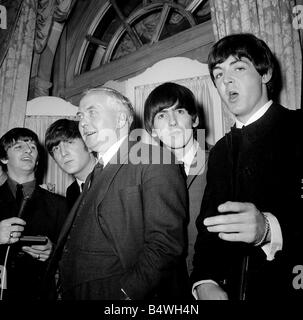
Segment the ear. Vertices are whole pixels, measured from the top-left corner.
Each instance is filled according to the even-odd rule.
[[[267,73],[263,74],[262,77],[262,83],[266,84],[267,83],[269,82],[272,77],[272,69],[268,69]]]
[[[194,122],[192,123],[192,127],[195,128],[199,125],[199,118],[197,115],[196,118]]]
[[[120,129],[124,127],[127,122],[127,116],[124,112],[120,112],[118,115],[117,120],[117,128]]]
[[[157,138],[158,136],[155,129],[153,129],[151,133],[151,135],[153,138]]]
[[[8,162],[8,160],[6,159],[2,159],[0,160],[3,164],[7,164]]]

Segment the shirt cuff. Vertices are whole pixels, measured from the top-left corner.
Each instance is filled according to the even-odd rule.
[[[202,281],[195,282],[193,285],[192,290],[192,294],[197,301],[198,299],[197,292],[196,288],[200,285],[206,283],[212,283],[216,285],[218,285],[215,281],[211,280],[200,280]]]
[[[268,261],[272,261],[274,258],[277,251],[282,250],[283,244],[283,240],[281,228],[279,223],[276,217],[272,214],[268,212],[263,212],[263,213],[266,217],[268,219],[270,230],[271,236],[270,243],[265,244],[261,247],[262,249],[265,253]]]

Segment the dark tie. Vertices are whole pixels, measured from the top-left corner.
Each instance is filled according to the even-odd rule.
[[[80,190],[80,194],[82,192],[84,187],[84,183],[81,183]]]
[[[17,207],[20,208],[21,203],[24,197],[23,190],[23,185],[21,184],[17,184],[16,189],[16,199]]]
[[[183,161],[179,161],[179,164],[182,168],[182,172],[184,175],[184,176],[186,180],[187,176],[185,169],[185,163]]]
[[[93,182],[93,181],[97,175],[99,175],[102,171],[104,167],[103,162],[102,160],[99,160],[95,166],[92,172],[90,179],[89,189]]]

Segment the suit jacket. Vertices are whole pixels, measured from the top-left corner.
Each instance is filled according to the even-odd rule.
[[[191,274],[193,267],[192,262],[193,264],[194,246],[197,235],[196,220],[200,212],[202,200],[206,184],[206,178],[208,155],[208,151],[205,151],[205,159],[201,160],[202,164],[201,167],[196,170],[196,166],[192,164],[188,174],[186,182],[189,196],[189,212],[188,235],[188,246],[187,265],[188,273]],[[195,163],[195,161],[192,162]]]
[[[36,186],[30,199],[28,201],[24,213],[21,218],[25,220],[26,224],[23,235],[29,235],[33,236],[40,235],[47,236],[55,246],[60,231],[67,214],[67,205],[64,197],[58,195]],[[34,300],[40,298],[40,285],[46,269],[47,263],[34,259],[29,255],[21,251],[21,243],[12,244],[8,256],[7,273],[7,287],[8,299],[18,299]],[[6,181],[0,188],[0,220],[6,219],[17,215],[18,210],[15,198],[11,191]],[[3,265],[7,246],[1,244],[0,251],[1,264]],[[51,287],[55,284],[52,282]]]
[[[144,299],[160,297],[171,298],[185,295],[187,278],[185,259],[185,235],[187,207],[187,192],[182,171],[179,165],[171,164],[173,157],[171,153],[158,147],[126,141],[120,146],[116,163],[113,158],[99,176],[95,177],[90,187],[90,176],[86,181],[84,190],[72,209],[61,232],[58,243],[49,267],[50,275],[61,255],[63,249],[62,276],[63,292],[85,284],[87,292],[82,296],[75,295],[74,299],[101,299],[92,293],[94,282],[101,278],[102,270],[98,266],[98,261],[106,262],[108,258],[100,248],[100,244],[94,242],[95,233],[102,232],[110,242],[114,251],[118,257],[121,268],[121,276],[114,281],[119,283],[119,291],[107,296],[110,299],[122,299],[121,287],[131,299]],[[82,230],[82,235],[80,239],[74,239],[75,246],[71,249],[74,253],[74,262],[69,267],[69,272],[64,271],[64,247],[78,215],[86,214],[80,211],[82,207],[91,212],[99,225],[88,230]],[[105,280],[98,291],[110,291],[114,283],[106,285]],[[139,157],[141,161],[133,164]]]
[[[302,177],[303,142],[302,137],[302,117],[299,113],[288,110],[274,103],[261,118],[240,130],[234,128],[212,148],[208,163],[207,185],[205,191],[200,214],[197,220],[197,227],[199,231],[195,247],[194,266],[192,277],[193,283],[201,280],[212,279],[221,285],[227,292],[230,299],[238,299],[244,257],[248,257],[248,266],[245,278],[247,299],[261,299],[288,298],[297,296],[299,292],[295,290],[292,283],[294,278],[293,269],[296,265],[302,265],[302,255],[297,245],[302,244],[302,225],[303,217],[301,181]],[[277,253],[273,261],[268,261],[262,248],[238,242],[230,242],[219,239],[218,235],[207,231],[203,223],[205,217],[218,215],[217,206],[227,201],[252,202],[261,212],[270,212],[277,218],[282,229],[283,241],[283,249]]]
[[[69,209],[71,209],[75,203],[79,196],[81,192],[80,191],[79,185],[76,180],[70,185],[69,186],[66,191],[66,198],[68,205]]]

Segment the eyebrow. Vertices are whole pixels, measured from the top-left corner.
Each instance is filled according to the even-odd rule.
[[[176,110],[182,108],[183,108],[179,103],[178,99],[173,105],[169,106],[166,107],[159,111],[159,113],[162,112],[168,112],[170,110]]]
[[[239,58],[234,57],[235,60],[231,61],[229,65],[233,65],[239,62],[245,63],[245,64],[249,65],[250,60],[249,59],[245,57]],[[219,63],[215,65],[213,69],[213,70],[218,69],[222,70],[222,67],[218,65],[222,63]],[[245,60],[242,59],[244,58]]]

